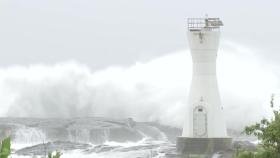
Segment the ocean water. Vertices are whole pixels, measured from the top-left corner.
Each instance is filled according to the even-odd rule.
[[[174,142],[177,135],[181,134],[181,130],[176,128],[160,125],[156,123],[146,123],[136,122],[130,119],[124,119],[120,120],[103,118],[86,118],[64,119],[55,119],[15,118],[0,118],[0,137],[2,139],[8,135],[12,137],[12,153],[11,157],[16,158],[44,157],[49,152],[54,152],[58,151],[62,153],[62,158],[165,158],[166,153],[175,152],[175,146]]]
[[[64,151],[63,150],[59,151],[62,153],[62,158],[165,158],[166,153],[164,152],[168,151],[172,151],[175,149],[175,145],[169,142],[162,141],[158,141],[147,139],[143,139],[143,140],[136,142],[128,142],[124,143],[114,142],[105,142],[105,143],[101,145],[97,145],[91,144],[86,148],[82,149],[76,149]],[[14,158],[20,158],[41,157],[44,155],[35,155],[31,154],[27,155],[23,155],[15,153],[14,153],[10,156]],[[21,149],[30,147],[31,144],[12,144],[12,148],[16,150],[20,150]]]
[[[11,147],[12,149],[12,158],[42,158],[50,152],[54,152],[58,151],[62,153],[62,158],[171,158],[176,151],[175,143],[176,139],[182,132],[180,129],[173,127],[161,125],[153,122],[137,122],[130,119],[89,118],[83,118],[61,119],[54,118],[50,119],[26,118],[0,118],[0,140],[10,135],[12,139]],[[250,146],[254,146],[254,142],[257,143],[256,139],[249,140],[248,137],[240,136],[240,132],[232,131],[233,136],[235,140],[246,141],[243,144]],[[212,156],[215,158],[221,157],[217,154]],[[248,140],[253,143],[248,143]]]

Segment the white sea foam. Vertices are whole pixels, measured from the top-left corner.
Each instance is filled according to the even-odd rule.
[[[117,149],[109,151],[98,153],[86,153],[82,150],[62,151],[63,155],[60,157],[65,158],[129,158],[146,157],[148,158],[153,156],[153,158],[165,158],[164,155],[166,154],[158,152],[160,151],[160,147],[156,148],[152,148],[148,149],[144,148],[145,149],[130,150],[122,151],[121,149],[125,148],[134,147],[140,147],[149,144],[158,145],[163,144],[166,142],[154,141],[148,141],[144,139],[138,142],[128,142],[124,143],[112,142],[107,142],[103,144],[106,146],[114,147],[118,147]],[[11,156],[15,158],[30,158],[30,156],[25,156],[13,154]],[[38,158],[41,156],[32,156]]]
[[[42,143],[47,141],[47,140],[46,136],[43,131],[35,128],[21,127],[17,129],[15,133],[15,137],[13,141],[16,144],[28,144],[32,145]]]
[[[38,117],[74,117],[97,116],[119,118],[126,118],[131,117],[139,121],[158,121],[163,124],[181,127],[184,119],[189,86],[191,78],[191,59],[188,51],[180,51],[143,63],[137,63],[129,67],[113,66],[103,70],[93,72],[86,66],[73,62],[60,63],[53,65],[41,65],[19,66],[4,68],[0,68],[0,103],[1,107],[0,116]],[[223,104],[227,118],[229,128],[240,128],[261,118],[269,114],[268,110],[270,95],[279,89],[279,65],[275,65],[266,64],[254,54],[254,51],[229,42],[222,44],[218,58],[218,77]],[[242,117],[242,122],[238,119]]]

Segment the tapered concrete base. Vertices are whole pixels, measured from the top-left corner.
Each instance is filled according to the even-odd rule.
[[[177,152],[180,154],[210,154],[222,151],[226,151],[232,149],[232,138],[193,138],[183,137],[179,137],[178,136],[176,145],[177,149]]]

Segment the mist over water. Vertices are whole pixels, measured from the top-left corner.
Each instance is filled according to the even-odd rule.
[[[180,127],[183,123],[189,88],[191,80],[191,58],[188,51],[177,51],[165,56],[154,59],[144,63],[136,63],[128,67],[118,66],[112,66],[102,70],[93,72],[86,66],[74,61],[58,63],[54,65],[47,65],[13,66],[0,69],[0,115],[4,117],[64,117],[62,118],[100,116],[114,118],[126,118],[131,117],[138,121],[158,121],[164,124]],[[279,92],[279,77],[276,71],[279,65],[264,65],[262,60],[254,55],[254,51],[247,48],[231,42],[226,42],[221,44],[221,48],[219,52],[217,64],[219,85],[222,101],[224,107],[229,128],[239,128],[255,121],[265,116],[269,116],[269,108],[270,94]]]

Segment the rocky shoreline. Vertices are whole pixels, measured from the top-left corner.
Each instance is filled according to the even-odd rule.
[[[49,152],[56,151],[62,151],[66,153],[70,153],[74,151],[78,151],[82,154],[87,155],[95,154],[100,155],[105,155],[108,153],[120,153],[118,154],[134,152],[138,154],[138,158],[142,155],[149,155],[155,157],[163,155],[167,158],[173,158],[177,157],[175,143],[176,139],[181,133],[181,129],[163,125],[153,122],[137,122],[130,118],[128,119],[114,119],[94,117],[95,118],[83,118],[61,119],[53,118],[49,119],[33,118],[0,118],[0,138],[3,138],[9,134],[12,138],[12,149],[14,144],[26,144],[25,146],[13,150],[13,154],[26,156],[43,155]],[[256,138],[247,137],[239,134],[240,132],[229,130],[229,134],[233,137],[234,142],[233,147],[238,149],[255,150],[257,146],[252,141]],[[223,155],[228,155],[234,151],[223,152]]]

